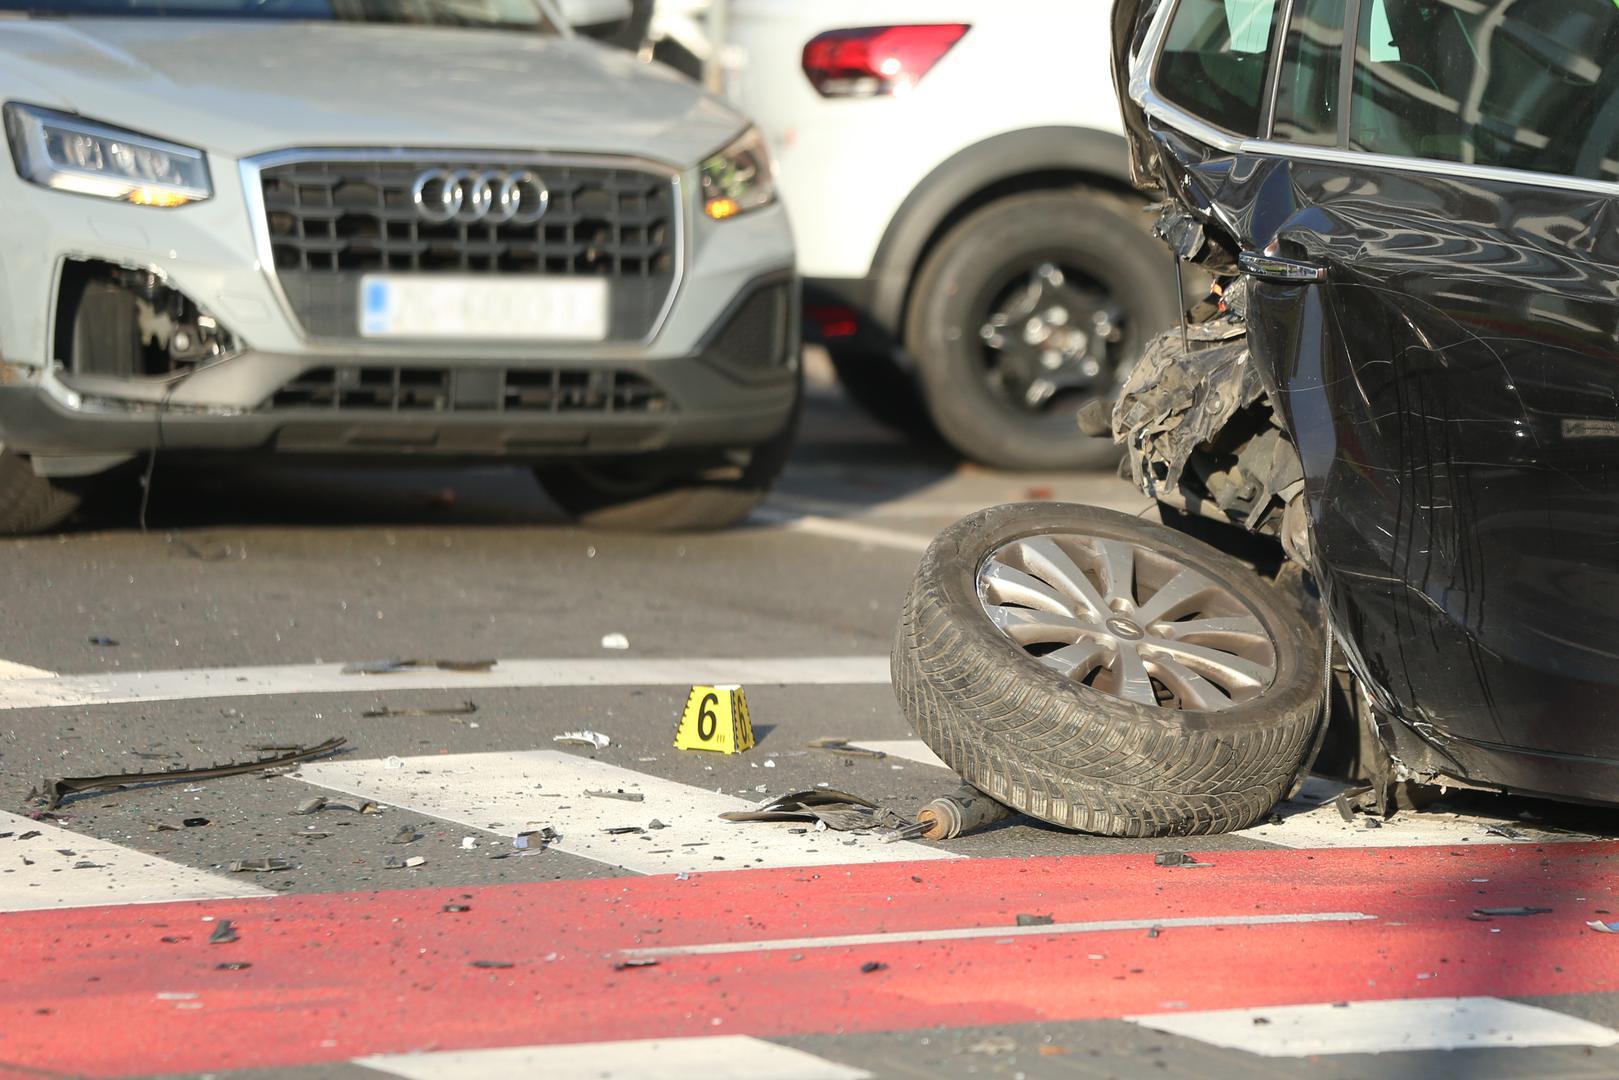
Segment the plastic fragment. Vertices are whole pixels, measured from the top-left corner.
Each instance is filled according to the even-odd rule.
[[[233,961],[229,962],[223,962],[215,965],[216,970],[227,970],[232,971],[249,969],[252,966],[250,962],[240,961]]]
[[[230,920],[220,920],[215,927],[209,937],[209,944],[233,943],[239,940],[239,936],[235,928]]]
[[[868,974],[887,969],[888,965],[886,963],[875,961],[869,961],[861,965],[860,970],[862,974]]]
[[[354,662],[346,665],[340,670],[343,675],[371,675],[416,672],[438,670],[460,672],[488,672],[496,666],[496,660],[394,659]]]
[[[623,826],[604,829],[603,832],[609,835],[643,834],[646,830],[638,826]]]
[[[467,700],[455,706],[437,707],[400,707],[382,706],[361,712],[363,718],[435,716],[458,716],[475,714],[479,709],[474,702]]]
[[[460,846],[464,850],[472,850],[478,847],[478,843],[476,838],[468,836],[462,838]]]
[[[659,962],[656,958],[630,958],[614,964],[614,970],[621,970],[657,966]]]
[[[1526,906],[1516,906],[1514,907],[1502,907],[1478,908],[1474,909],[1473,914],[1486,917],[1497,916],[1528,916],[1547,913],[1551,913],[1553,909],[1548,907]]]
[[[414,827],[409,825],[402,825],[395,834],[387,839],[386,843],[400,845],[412,843],[422,838],[422,834],[418,833]]]
[[[484,969],[507,969],[515,967],[514,962],[495,960],[475,960],[471,962],[471,966]]]
[[[1211,868],[1213,864],[1200,862],[1194,857],[1183,851],[1167,851],[1156,854],[1154,859],[1155,865],[1167,867],[1205,868]]]
[[[470,905],[452,903],[443,906],[442,911],[446,913],[463,913],[471,911]]]
[[[588,745],[598,749],[604,749],[611,745],[611,740],[609,736],[589,729],[577,731],[565,732],[553,737],[553,741],[558,743],[578,745]]]
[[[587,790],[584,794],[590,797],[613,799],[631,802],[641,802],[645,801],[645,795],[641,793],[626,792],[620,789],[615,791],[597,790]]]
[[[116,647],[120,642],[110,637],[103,635],[92,635],[87,639],[89,644],[102,647]]]
[[[236,860],[228,864],[228,871],[237,873],[242,872],[255,873],[278,872],[292,869],[292,863],[288,860],[277,858],[260,858],[262,859]]]
[[[326,808],[327,804],[327,798],[320,796],[316,796],[300,803],[291,813],[302,816],[316,813]]]
[[[1606,922],[1599,920],[1593,920],[1586,923],[1589,928],[1598,932],[1608,934],[1619,934],[1619,922],[1613,923]]]
[[[600,642],[602,648],[612,650],[627,650],[631,645],[626,635],[615,632],[604,635]]]
[[[1016,919],[1016,926],[1031,926],[1052,925],[1054,921],[1053,916],[1037,914],[1017,914]]]

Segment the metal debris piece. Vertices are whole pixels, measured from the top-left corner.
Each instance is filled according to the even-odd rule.
[[[611,740],[609,736],[592,730],[580,730],[560,734],[553,737],[553,741],[557,743],[577,745],[587,745],[597,749],[603,749],[611,745]]]
[[[89,644],[102,647],[116,647],[120,642],[110,637],[103,635],[92,635],[87,639]]]
[[[232,971],[249,969],[252,966],[250,962],[238,961],[224,962],[215,965],[216,970],[225,970]]]
[[[417,672],[438,670],[458,672],[488,672],[496,666],[496,660],[394,659],[353,662],[341,668],[342,674],[372,675]]]
[[[301,802],[291,813],[302,816],[316,813],[326,808],[328,800],[320,795]]]
[[[1200,862],[1194,857],[1182,851],[1167,851],[1156,854],[1154,859],[1155,865],[1167,867],[1203,868],[1210,868],[1214,864]]]
[[[210,824],[210,819],[203,817],[190,817],[182,820],[182,827],[191,828],[206,826]]]
[[[1472,914],[1485,917],[1504,916],[1528,916],[1547,913],[1551,913],[1553,909],[1548,907],[1528,906],[1516,906],[1512,907],[1475,908]]]
[[[474,702],[467,700],[456,706],[436,707],[398,707],[384,706],[364,711],[361,717],[368,718],[393,717],[436,716],[447,716],[470,715],[478,712],[478,707]]]
[[[1030,926],[1052,925],[1054,920],[1053,916],[1037,914],[1017,914],[1016,919],[1016,925],[1021,927]]]
[[[644,828],[636,826],[624,826],[604,829],[603,832],[610,835],[642,834],[646,831]]]
[[[655,966],[659,965],[659,960],[652,958],[630,958],[618,962],[614,964],[614,970],[622,970]]]
[[[962,785],[956,792],[933,800],[917,812],[917,824],[922,827],[918,835],[931,840],[951,839],[1014,815],[1015,811],[968,784]]]
[[[235,928],[230,920],[220,920],[208,938],[210,944],[232,943],[239,940],[239,936]]]
[[[515,967],[515,963],[507,961],[493,960],[475,960],[471,962],[471,966],[486,969],[507,969]]]
[[[395,834],[387,839],[387,843],[400,845],[412,843],[422,838],[422,834],[416,831],[415,827],[410,825],[402,825]]]
[[[782,795],[751,811],[730,811],[719,815],[725,820],[747,822],[810,821],[840,831],[859,831],[877,828],[900,829],[909,824],[897,813],[858,796],[828,788],[819,788]]]
[[[616,791],[596,790],[588,790],[584,792],[586,796],[619,800],[631,802],[644,802],[645,794],[626,792],[620,789]]]
[[[825,750],[851,757],[867,758],[877,760],[883,759],[888,756],[886,752],[850,745],[845,739],[837,738],[816,738],[805,745],[809,748]]]
[[[277,858],[260,858],[262,859],[236,860],[228,864],[229,871],[235,873],[244,872],[257,873],[278,872],[292,869],[292,864],[289,860]]]
[[[869,961],[861,965],[860,971],[864,974],[868,974],[887,969],[888,965],[886,963],[875,961]]]
[[[55,810],[67,796],[94,791],[119,789],[135,785],[206,779],[254,773],[266,769],[289,765],[328,755],[336,751],[347,742],[343,737],[335,737],[315,746],[298,749],[271,757],[202,768],[185,768],[103,775],[90,777],[66,777],[42,782],[42,787],[30,793],[30,800],[42,803],[44,811]]]

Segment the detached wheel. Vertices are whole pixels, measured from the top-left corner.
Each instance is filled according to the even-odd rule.
[[[1125,376],[1152,336],[1177,321],[1174,260],[1144,226],[1138,204],[1100,191],[1040,191],[1006,198],[975,211],[949,232],[926,258],[915,284],[907,320],[906,345],[916,359],[929,411],[940,433],[961,453],[988,465],[1017,470],[1110,467],[1120,454],[1109,441],[1083,437],[1076,428],[1076,415],[1091,399],[1115,399]]]
[[[1226,832],[1255,824],[1282,798],[1309,754],[1327,686],[1321,635],[1300,604],[1227,555],[1158,524],[1091,507],[1037,503],[996,507],[970,516],[939,535],[923,559],[899,625],[891,666],[901,708],[928,745],[966,780],[1003,803],[1059,826],[1114,836],[1172,836]]]
[[[0,535],[25,535],[45,531],[63,523],[77,510],[82,500],[82,495],[76,488],[37,475],[27,460],[0,446]]]

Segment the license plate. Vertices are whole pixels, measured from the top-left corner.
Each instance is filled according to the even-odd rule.
[[[377,338],[602,341],[608,334],[608,283],[602,279],[517,280],[467,275],[365,275],[360,284],[360,331],[362,336]]]

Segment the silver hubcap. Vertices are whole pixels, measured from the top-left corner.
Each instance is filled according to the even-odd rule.
[[[1272,637],[1250,607],[1226,587],[1156,551],[1125,541],[1074,534],[1050,534],[1012,541],[993,552],[978,574],[978,591],[984,611],[1003,634],[1037,660],[1058,673],[1104,693],[1143,705],[1190,710],[1219,711],[1258,697],[1276,677],[1276,651]]]

